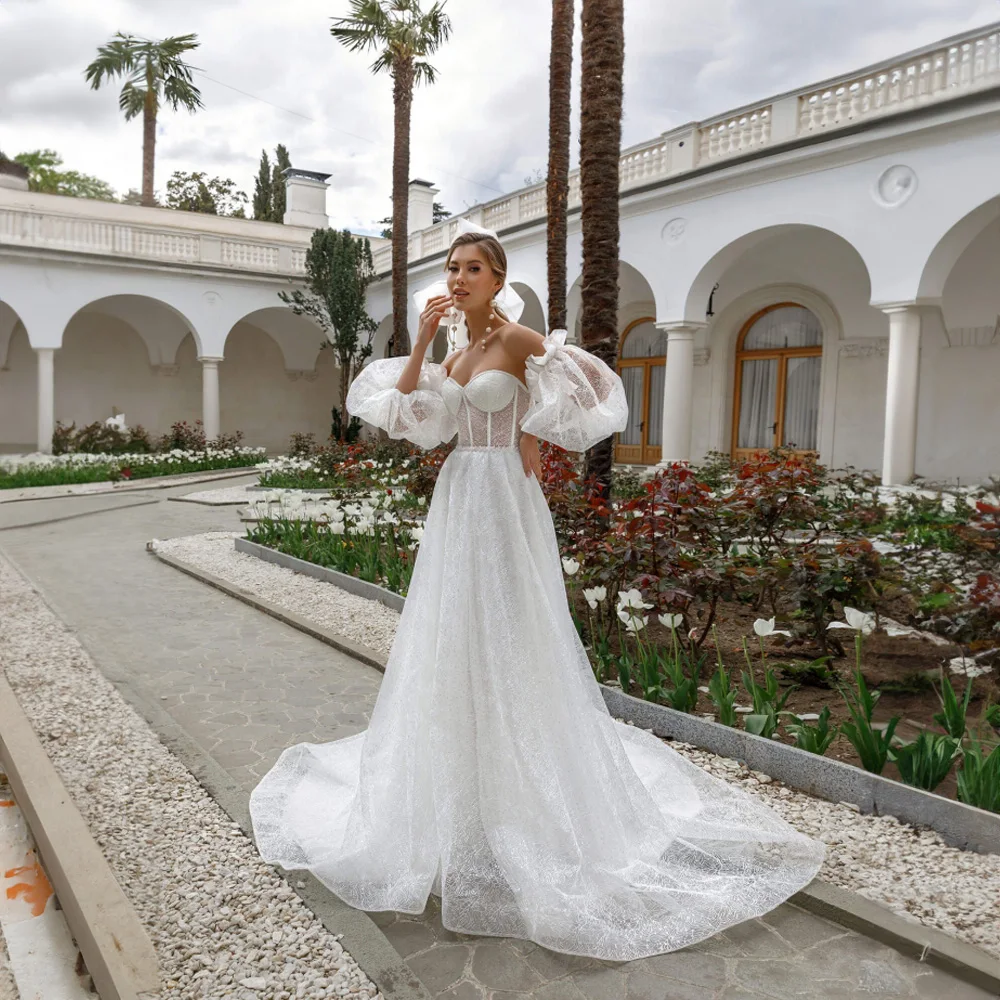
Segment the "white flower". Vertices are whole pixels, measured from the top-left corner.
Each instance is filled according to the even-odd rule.
[[[627,591],[619,591],[618,596],[618,609],[628,608],[638,610],[651,608],[655,605],[643,601],[641,592],[637,588],[633,588]]]
[[[583,594],[587,602],[591,609],[596,609],[599,603],[603,603],[607,596],[607,589],[603,586],[583,590]]]
[[[335,522],[331,523],[329,529],[332,534],[337,535],[343,535],[345,532],[345,526],[343,522]]]
[[[846,629],[859,632],[863,635],[870,635],[875,630],[875,615],[844,606],[845,622],[834,621],[828,625],[826,629]]]
[[[648,622],[649,615],[640,616],[631,616],[626,611],[622,610],[618,612],[619,617],[625,624],[626,631],[630,633],[635,634],[642,630]]]
[[[580,570],[580,564],[576,559],[563,557],[562,560],[562,565],[565,573],[569,576],[575,575]]]
[[[768,620],[759,617],[754,623],[753,628],[756,635],[763,638],[774,635],[783,635],[789,637],[792,635],[789,631],[777,629],[775,627],[776,618],[772,618]]]
[[[422,496],[418,498],[418,504],[421,506],[425,506],[427,502],[427,498],[423,496]]]
[[[657,617],[660,623],[667,628],[673,630],[679,627],[683,621],[683,616],[679,614],[659,614]]]

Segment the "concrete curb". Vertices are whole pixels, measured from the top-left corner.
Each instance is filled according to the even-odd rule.
[[[55,499],[64,499],[82,496],[93,496],[109,494],[118,494],[170,488],[189,484],[196,485],[206,482],[244,477],[258,471],[256,466],[250,466],[162,476],[114,484],[97,481],[96,485],[106,485],[106,488],[72,492],[74,486],[95,485],[93,484],[70,484],[41,487],[26,487],[0,491],[0,504]],[[23,494],[46,489],[51,492],[27,495],[4,496],[5,493]],[[67,492],[55,492],[61,490]]]
[[[815,878],[810,885],[790,898],[789,902],[837,924],[871,937],[909,957],[915,957],[964,981],[1000,993],[1000,962],[981,950],[933,929],[904,918],[858,894]],[[348,647],[363,649],[365,655],[357,658],[384,671],[386,656],[366,647],[361,647],[342,636],[306,620],[211,574],[150,549],[162,561],[342,651],[351,653]],[[619,715],[612,696],[617,695],[644,707],[650,704],[602,686],[602,693],[612,715]],[[742,736],[750,736],[712,722],[719,729]],[[770,747],[774,742],[751,736]],[[679,713],[673,713],[684,719],[698,719]],[[850,770],[858,770],[836,762],[829,762]],[[782,747],[800,753],[806,753],[795,748]],[[693,739],[684,740],[698,745]]]
[[[0,736],[0,761],[37,845],[47,873],[98,993],[105,1000],[131,1000],[160,991],[161,981],[157,957],[149,937],[45,751],[5,677],[0,677],[0,717],[4,720]]]
[[[903,917],[860,895],[827,882],[816,879],[807,887],[790,898],[789,902],[817,915],[876,940],[911,958],[916,959],[980,988],[1000,995],[1000,961],[981,949],[951,937],[935,928],[929,928]]]
[[[238,536],[235,540],[236,550],[305,575],[330,583],[357,596],[382,603],[393,610],[402,612],[405,601],[404,597],[376,584],[361,580],[348,574],[321,566],[283,553]]]
[[[611,713],[653,732],[747,764],[751,769],[763,772],[791,787],[832,802],[851,802],[864,813],[893,816],[908,823],[932,828],[950,845],[982,853],[1000,853],[1000,816],[863,770],[857,767],[807,752],[797,748],[636,698],[617,689],[602,685],[602,694]]]

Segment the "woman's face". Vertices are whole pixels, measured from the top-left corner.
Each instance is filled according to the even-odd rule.
[[[484,252],[479,244],[467,244],[457,247],[452,253],[446,276],[449,293],[453,296],[455,307],[463,312],[484,308],[503,285],[488,265]]]

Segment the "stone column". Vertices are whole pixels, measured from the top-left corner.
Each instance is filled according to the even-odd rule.
[[[37,359],[37,451],[48,454],[52,453],[52,438],[55,426],[54,409],[54,348],[35,348]]]
[[[220,413],[218,365],[222,358],[214,357],[199,357],[202,367],[203,411],[202,419],[206,440],[210,442],[218,438],[220,430]]]
[[[666,330],[668,337],[662,418],[662,448],[661,459],[658,465],[662,467],[672,463],[690,461],[692,421],[694,364],[694,340],[698,324],[657,324],[658,329]]]
[[[882,480],[884,485],[901,485],[909,483],[913,478],[915,466],[921,322],[920,309],[913,305],[901,305],[883,308],[889,317],[890,333],[889,342]]]

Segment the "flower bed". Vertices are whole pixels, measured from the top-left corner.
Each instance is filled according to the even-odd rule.
[[[251,541],[283,553],[375,583],[405,597],[412,574],[415,553],[423,532],[423,526],[418,519],[404,517],[391,492],[373,498],[366,498],[357,503],[343,503],[335,499],[323,500],[278,493],[252,503],[249,510],[257,520],[249,524],[246,537]]]
[[[735,467],[717,456],[700,468],[673,466],[646,479],[618,476],[609,501],[582,479],[574,456],[544,445],[542,481],[563,555],[570,608],[599,680],[618,683],[627,693],[724,722],[987,808],[1000,810],[1000,691],[995,680],[1000,657],[1000,508],[994,488],[948,492],[884,489],[869,477],[849,472],[835,474],[792,455],[764,454]],[[401,546],[392,523],[380,528],[371,508],[360,526],[345,517],[337,529],[321,523],[261,521],[251,539],[267,544],[266,530],[280,534],[284,551],[308,559],[313,551],[329,565],[403,593],[412,568],[409,553],[418,537],[408,533]],[[348,490],[382,491],[388,510],[412,484],[426,497],[447,449],[412,455],[393,443],[347,448],[343,463],[332,453],[278,474]]]
[[[209,447],[199,451],[172,450],[164,453],[117,454],[74,453],[59,455],[0,456],[0,489],[23,488],[108,481],[132,480],[160,476],[253,466],[265,459],[265,449],[242,447],[217,449]]]

